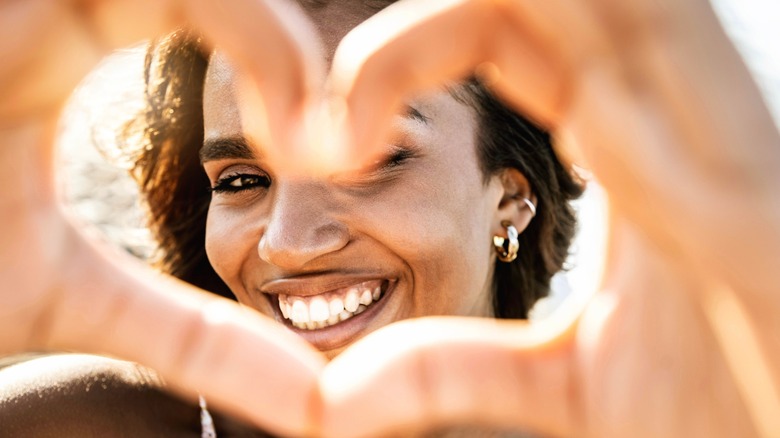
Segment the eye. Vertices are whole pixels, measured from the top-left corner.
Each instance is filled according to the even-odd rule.
[[[395,147],[392,152],[388,155],[386,159],[380,162],[379,169],[391,169],[400,166],[405,162],[415,156],[415,152],[407,148],[403,147]]]
[[[212,192],[219,193],[235,193],[249,190],[266,189],[271,186],[271,179],[266,175],[242,173],[235,173],[220,178],[211,189]]]
[[[401,175],[403,170],[407,163],[418,157],[417,149],[410,147],[394,145],[384,156],[362,170],[343,175],[341,181],[347,184],[355,184],[359,185],[368,184],[375,184],[380,182],[393,180]]]
[[[416,148],[399,145],[392,145],[389,149],[384,155],[384,156],[378,159],[372,164],[366,167],[361,171],[364,176],[377,176],[386,173],[391,173],[398,168],[402,167],[405,163],[418,156],[418,152]]]

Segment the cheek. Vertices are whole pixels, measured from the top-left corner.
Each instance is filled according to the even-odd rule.
[[[407,266],[411,273],[414,287],[412,300],[415,316],[446,314],[450,315],[481,314],[485,304],[491,297],[487,296],[491,263],[490,240],[491,218],[489,197],[482,188],[481,181],[477,179],[472,186],[467,185],[431,184],[430,180],[411,184],[409,179],[390,196],[384,196],[371,202],[366,209],[374,212],[372,219],[381,239]]]
[[[481,314],[486,301],[490,300],[486,286],[491,281],[488,277],[490,260],[485,232],[489,229],[489,225],[477,211],[479,204],[470,203],[471,208],[458,208],[442,210],[442,214],[427,218],[428,229],[427,238],[418,244],[415,251],[411,251],[408,256],[412,261],[418,284],[418,291],[428,313],[464,315]],[[449,216],[443,211],[449,211]]]
[[[220,277],[235,294],[240,295],[240,280],[241,266],[254,247],[251,238],[251,230],[246,228],[246,220],[241,220],[241,215],[235,214],[220,208],[211,206],[209,210],[206,227],[205,243],[206,253],[210,263]]]

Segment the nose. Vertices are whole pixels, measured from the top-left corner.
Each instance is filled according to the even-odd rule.
[[[335,217],[333,204],[326,189],[320,185],[313,183],[299,182],[285,183],[277,182],[271,215],[258,244],[259,257],[266,262],[284,269],[292,270],[301,269],[309,262],[329,253],[335,252],[345,247],[349,241],[349,231],[346,225]]]

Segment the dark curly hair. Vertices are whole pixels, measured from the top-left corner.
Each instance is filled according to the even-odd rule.
[[[209,181],[199,161],[199,151],[203,142],[203,116],[202,109],[203,87],[210,55],[202,51],[199,39],[183,29],[150,44],[145,60],[146,106],[144,112],[127,126],[126,134],[142,132],[144,145],[124,145],[137,151],[133,172],[148,206],[150,225],[158,244],[157,266],[163,271],[194,285],[232,299],[232,294],[210,265],[205,252],[205,225],[210,198]],[[479,161],[485,180],[506,168],[516,168],[527,178],[537,199],[537,215],[520,237],[521,252],[513,263],[497,262],[494,273],[494,312],[499,318],[525,318],[533,303],[548,294],[551,277],[563,267],[576,226],[576,216],[569,202],[582,194],[583,186],[556,158],[547,133],[502,104],[476,80],[471,79],[452,93],[473,108],[479,120],[477,144]]]

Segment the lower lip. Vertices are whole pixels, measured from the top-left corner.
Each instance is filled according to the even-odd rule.
[[[288,328],[322,351],[326,351],[335,349],[346,346],[355,340],[361,333],[365,332],[373,319],[381,312],[397,284],[397,281],[390,281],[385,292],[379,300],[371,305],[364,311],[332,326],[312,330],[300,329],[291,325],[291,322],[282,316],[277,303],[273,303],[273,307],[278,319]]]

